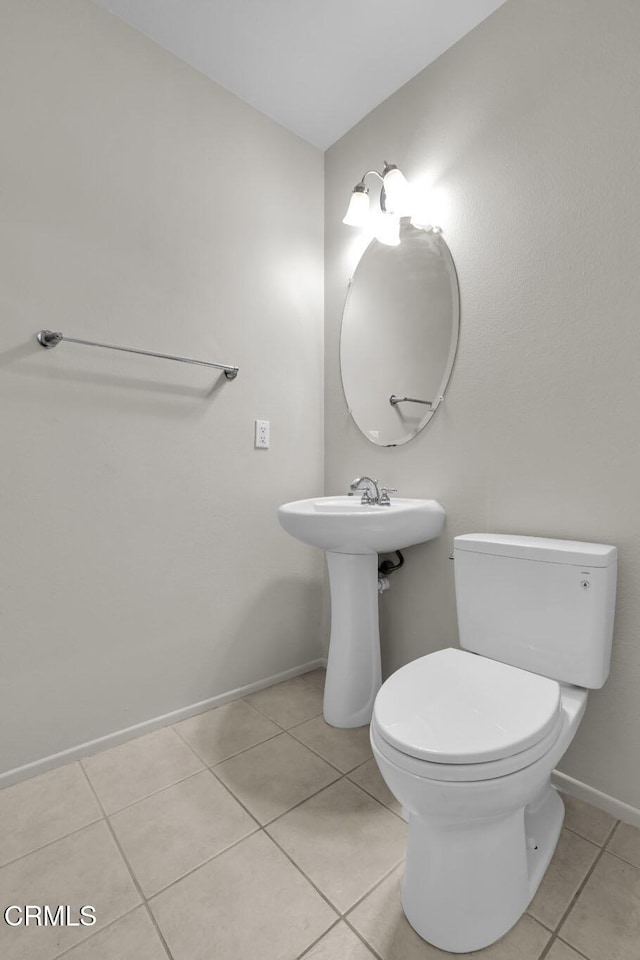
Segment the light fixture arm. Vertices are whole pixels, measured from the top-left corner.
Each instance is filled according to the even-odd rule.
[[[365,173],[361,179],[360,183],[364,183],[366,177],[372,174],[379,178],[382,182],[384,180],[383,175],[382,175],[375,170],[370,170]]]

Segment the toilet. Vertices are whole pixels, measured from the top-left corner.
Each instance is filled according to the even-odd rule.
[[[555,850],[564,817],[564,805],[549,778],[572,741],[585,710],[588,690],[602,687],[609,673],[617,570],[617,548],[600,544],[512,535],[472,534],[454,538],[454,561],[460,648],[443,649],[407,664],[382,684],[375,701],[370,734],[375,758],[388,787],[403,807],[408,820],[407,856],[401,903],[408,921],[422,938],[442,950],[460,953],[481,949],[499,939],[517,922],[534,895]]]

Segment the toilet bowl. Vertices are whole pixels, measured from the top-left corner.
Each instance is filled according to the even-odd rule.
[[[408,817],[407,855],[401,902],[406,916],[419,935],[440,949],[461,953],[480,949],[500,938],[517,922],[534,895],[555,850],[564,817],[564,805],[549,778],[573,739],[587,705],[587,688],[604,684],[609,665],[617,552],[611,546],[485,534],[455,538],[456,596],[462,649],[439,650],[402,667],[382,685],[375,702],[370,731],[372,749],[381,774]]]
[[[425,733],[431,746],[446,726],[461,694],[456,678],[457,668],[464,668],[465,680],[472,680],[475,666],[492,666],[493,662],[453,648],[431,654],[399,671],[377,700],[371,725],[371,746],[383,778],[408,815],[409,828],[402,900],[405,915],[421,937],[443,950],[462,953],[489,945],[514,926],[534,895],[554,851],[564,816],[563,802],[550,783],[550,774],[572,741],[586,707],[587,691],[558,684],[559,713],[546,733],[524,750],[512,749],[521,742],[503,737],[503,755],[492,760],[481,760],[491,745],[476,733],[474,747],[466,749],[463,762],[453,763],[422,759],[415,730],[409,743],[399,744],[398,725],[385,723],[392,700],[396,699],[396,718],[407,704],[403,670],[410,675],[428,674],[432,666],[439,682],[442,711],[439,726],[437,706],[425,718]],[[499,707],[498,690],[494,690],[491,707]],[[508,666],[525,677],[535,676]],[[456,730],[462,747],[464,732]],[[454,745],[449,738],[449,752]]]

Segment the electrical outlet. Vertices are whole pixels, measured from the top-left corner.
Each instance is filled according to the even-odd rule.
[[[269,448],[269,442],[270,422],[265,420],[255,420],[255,448]]]

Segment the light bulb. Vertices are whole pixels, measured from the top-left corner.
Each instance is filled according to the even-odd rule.
[[[383,173],[383,185],[385,193],[385,200],[386,210],[391,213],[395,213],[400,216],[411,212],[407,209],[410,204],[410,190],[409,185],[403,174],[396,166],[385,163],[385,167]]]
[[[392,214],[386,213],[381,213],[377,219],[375,227],[375,238],[381,243],[391,246],[396,246],[400,244],[400,238],[399,234],[400,226],[400,218]]]
[[[361,183],[356,185],[352,193],[348,209],[342,222],[347,225],[358,226],[364,226],[368,220],[369,212],[369,205],[368,188]]]

